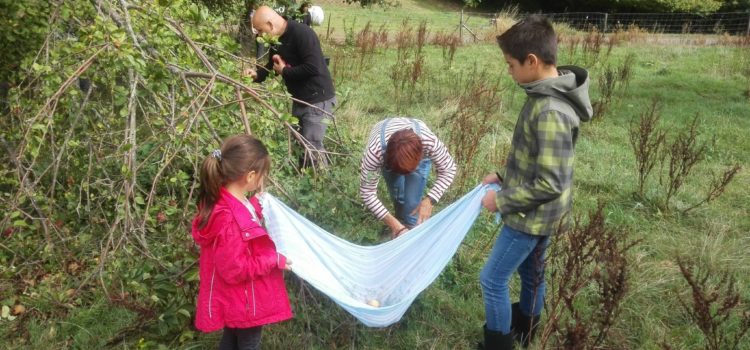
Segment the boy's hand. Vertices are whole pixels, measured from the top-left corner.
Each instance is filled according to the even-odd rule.
[[[419,225],[429,218],[431,215],[433,207],[432,203],[429,197],[425,197],[410,215],[418,215],[416,224]]]
[[[482,199],[482,206],[491,212],[495,212],[499,209],[497,209],[496,200],[496,192],[492,190],[488,190],[484,197]]]
[[[482,182],[484,184],[498,183],[498,184],[502,182],[502,180],[498,175],[497,173],[493,173],[485,176]]]

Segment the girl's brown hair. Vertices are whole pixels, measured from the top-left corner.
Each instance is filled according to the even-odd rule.
[[[262,180],[269,173],[271,161],[268,151],[261,141],[249,135],[235,135],[225,140],[221,147],[220,152],[215,151],[203,161],[200,173],[200,189],[198,197],[198,208],[200,219],[200,229],[206,225],[215,205],[219,198],[221,188],[224,184],[236,180],[252,171],[256,172]]]
[[[413,172],[417,167],[422,158],[423,146],[420,138],[412,129],[405,129],[396,132],[391,135],[389,139],[386,147],[384,163],[387,169],[399,174],[407,174]]]

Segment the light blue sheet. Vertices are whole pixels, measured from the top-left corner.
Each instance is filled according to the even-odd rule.
[[[481,210],[481,200],[489,187],[480,185],[467,194],[420,225],[396,239],[374,246],[359,246],[327,232],[302,216],[268,193],[262,196],[266,226],[279,251],[292,261],[293,272],[329,297],[367,326],[374,327],[384,327],[399,321],[417,295],[433,282],[453,256]],[[375,308],[367,303],[376,299],[381,306]],[[500,189],[495,185],[491,185],[493,190]]]

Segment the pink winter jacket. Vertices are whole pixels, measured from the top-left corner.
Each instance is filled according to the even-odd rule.
[[[192,224],[192,236],[200,248],[200,281],[195,323],[196,328],[204,332],[211,332],[225,328],[246,328],[278,322],[289,319],[293,316],[285,286],[282,270],[286,263],[286,258],[277,252],[274,244],[261,224],[254,221],[247,207],[223,188],[207,224],[199,229],[200,219],[197,215]],[[262,209],[257,199],[253,196],[250,200],[260,220],[262,220]]]

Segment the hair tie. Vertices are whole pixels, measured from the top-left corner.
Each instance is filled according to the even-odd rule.
[[[216,158],[217,160],[221,161],[221,150],[219,149],[214,149],[212,153],[212,157]]]

